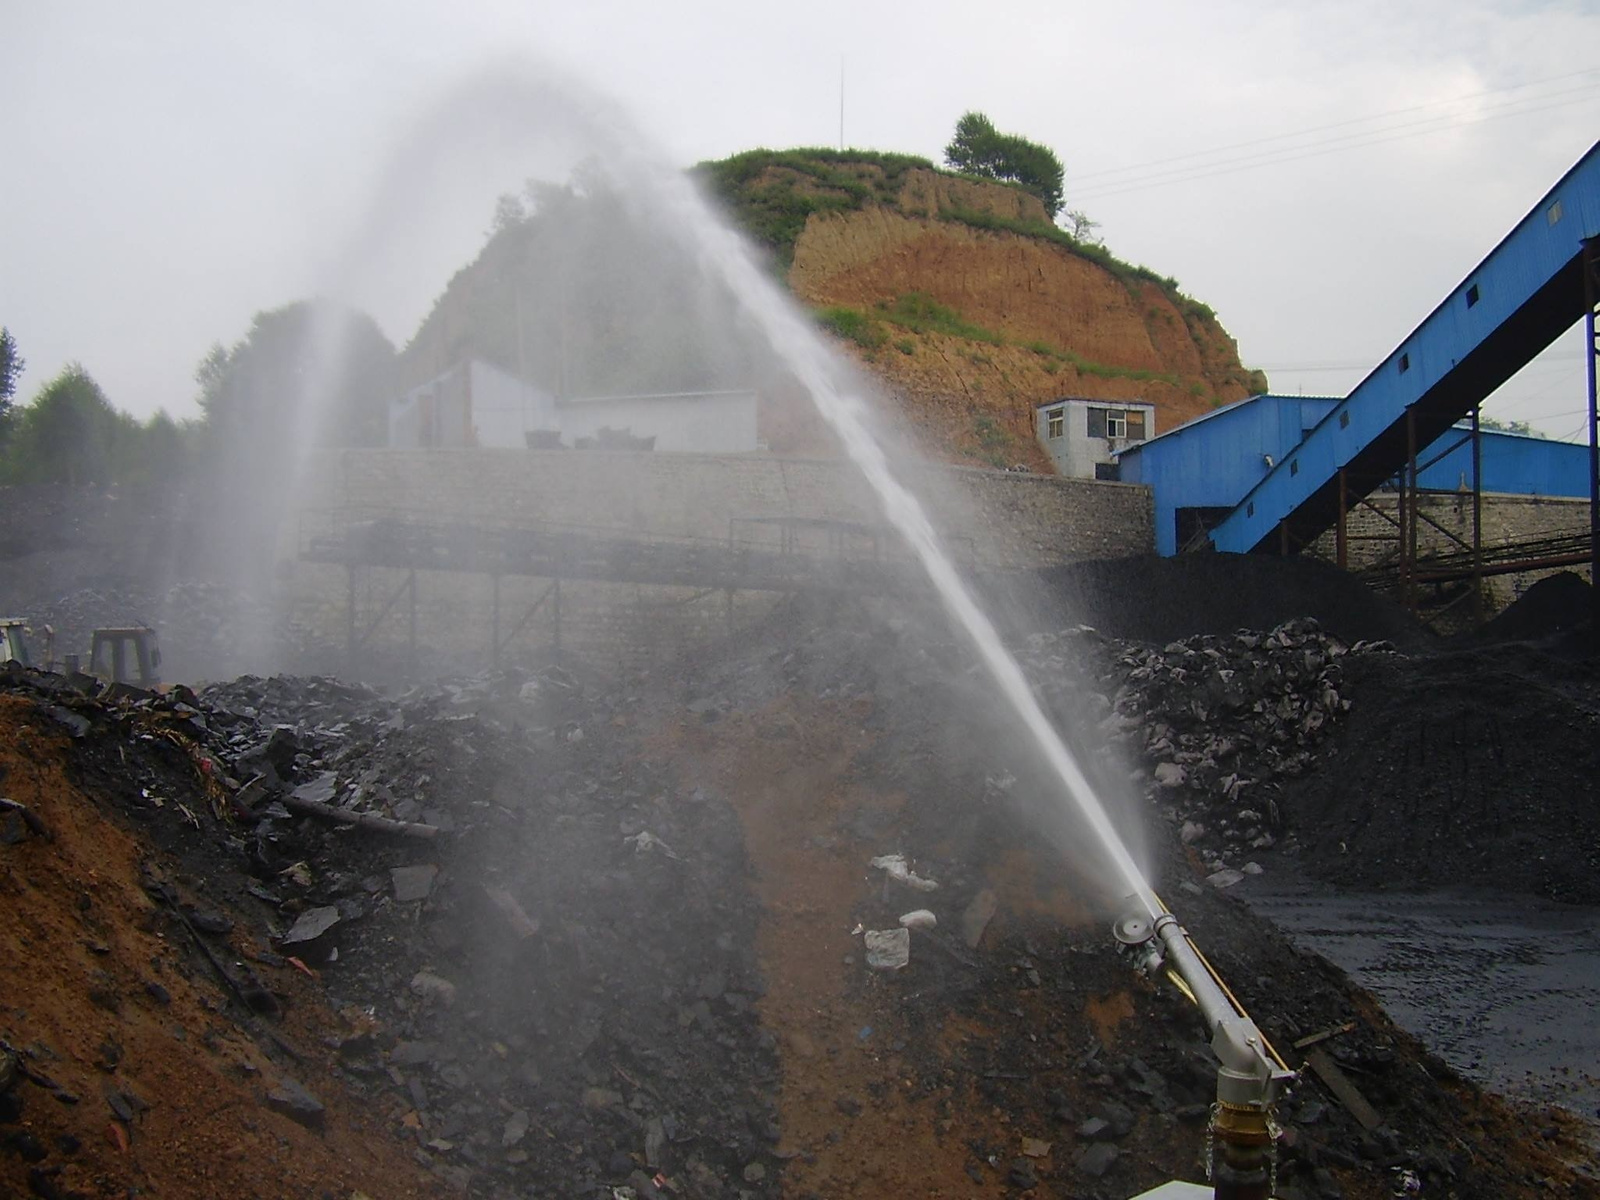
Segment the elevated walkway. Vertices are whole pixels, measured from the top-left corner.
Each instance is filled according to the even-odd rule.
[[[1239,553],[1256,551],[1295,552],[1329,529],[1358,500],[1413,465],[1418,452],[1433,442],[1589,311],[1584,272],[1600,267],[1600,259],[1586,256],[1585,243],[1600,237],[1600,146],[1598,142],[1401,344],[1340,402],[1210,530],[1210,543],[1216,550]]]

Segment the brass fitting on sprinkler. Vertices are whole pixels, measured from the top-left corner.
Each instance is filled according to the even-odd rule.
[[[1152,893],[1139,910],[1119,919],[1112,929],[1119,948],[1141,971],[1152,978],[1163,972],[1199,1009],[1211,1035],[1211,1046],[1218,1059],[1217,1092],[1208,1139],[1207,1169],[1217,1200],[1266,1200],[1271,1195],[1276,1134],[1273,1106],[1285,1085],[1295,1077],[1177,921]]]

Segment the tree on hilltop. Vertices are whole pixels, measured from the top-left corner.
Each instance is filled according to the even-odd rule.
[[[967,174],[1017,183],[1040,199],[1052,221],[1060,211],[1064,200],[1064,168],[1058,157],[1048,148],[1018,136],[999,133],[983,112],[969,111],[958,120],[952,140],[945,149],[946,164],[953,169]]]

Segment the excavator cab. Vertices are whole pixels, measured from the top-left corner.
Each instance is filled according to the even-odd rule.
[[[31,665],[25,636],[28,628],[24,618],[0,618],[0,664],[14,661],[24,668]]]
[[[99,628],[92,632],[88,673],[109,682],[129,683],[143,688],[151,688],[160,683],[158,672],[161,660],[156,633],[152,628],[142,627]]]

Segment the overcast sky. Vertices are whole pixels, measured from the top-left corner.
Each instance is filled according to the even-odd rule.
[[[537,99],[540,85],[567,76],[621,103],[670,160],[686,164],[751,148],[838,144],[842,69],[845,143],[939,158],[958,115],[975,107],[1004,129],[1050,145],[1066,163],[1068,207],[1087,212],[1114,253],[1171,275],[1217,311],[1248,365],[1265,367],[1276,391],[1341,395],[1398,342],[1600,136],[1600,4],[1440,0],[1241,3],[924,0],[920,3],[574,2],[86,3],[3,0],[0,46],[0,316],[27,358],[24,399],[69,360],[81,361],[123,409],[194,414],[193,369],[211,344],[240,339],[254,312],[318,292],[355,299],[403,346],[448,279],[480,247],[496,195],[533,174],[560,175],[572,146],[542,134],[561,105]],[[1582,337],[1572,330],[1488,406],[1560,437],[1583,425]]]

